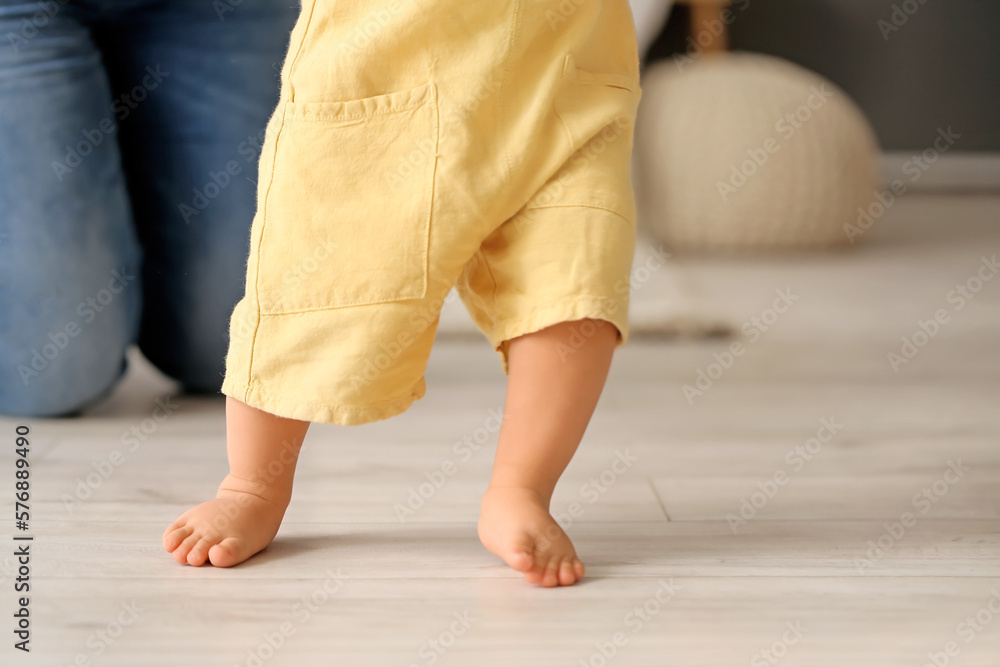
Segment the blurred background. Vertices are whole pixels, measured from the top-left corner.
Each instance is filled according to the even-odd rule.
[[[990,0],[950,0],[946,2],[883,0],[754,0],[730,5],[736,17],[729,26],[731,49],[771,54],[793,61],[832,80],[856,100],[876,130],[880,145],[888,152],[923,150],[942,122],[963,130],[960,152],[987,157],[1000,151],[1000,50],[996,43],[996,31],[1000,23],[1000,5]],[[687,49],[692,10],[689,4],[675,7],[668,26],[656,35],[646,58],[655,62]],[[655,1],[634,3],[638,17],[663,3]],[[911,16],[906,10],[916,6],[920,9]]]

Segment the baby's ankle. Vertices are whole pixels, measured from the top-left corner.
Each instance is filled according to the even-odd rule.
[[[527,483],[509,483],[491,483],[484,494],[483,502],[489,502],[499,500],[512,502],[517,501],[526,502],[524,501],[536,502],[547,509],[550,503],[552,491],[546,488]]]
[[[228,473],[218,488],[219,495],[226,492],[233,493],[241,493],[256,496],[273,504],[286,506],[290,502],[292,487],[291,480],[278,479],[271,477],[244,478]]]

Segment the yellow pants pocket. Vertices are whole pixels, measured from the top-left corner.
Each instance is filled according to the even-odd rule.
[[[589,72],[578,68],[572,55],[566,55],[561,86],[555,98],[555,109],[564,127],[572,155],[560,171],[529,206],[564,205],[584,205],[607,209],[631,220],[635,215],[633,198],[631,194],[630,167],[635,118],[642,91],[637,78],[626,74]]]
[[[262,170],[260,187],[262,192],[256,284],[261,313],[284,313],[422,298],[427,291],[428,249],[438,143],[438,108],[435,84],[428,83],[417,88],[343,102],[287,102],[275,112],[282,115],[275,137],[270,169]]]

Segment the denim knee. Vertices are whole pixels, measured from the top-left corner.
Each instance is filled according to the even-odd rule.
[[[130,342],[130,326],[126,319],[109,314],[102,321],[96,318],[88,323],[75,312],[67,312],[57,325],[49,327],[39,322],[19,322],[19,332],[23,345],[15,346],[4,343],[0,348],[0,414],[23,417],[54,417],[69,416],[98,402],[109,394],[122,376],[126,368],[125,353]],[[85,308],[81,311],[88,315],[98,312]]]

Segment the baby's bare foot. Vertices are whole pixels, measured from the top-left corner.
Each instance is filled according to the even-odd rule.
[[[217,567],[231,567],[246,560],[270,544],[277,532],[290,498],[290,493],[276,491],[264,485],[228,476],[220,486],[216,499],[201,504],[189,510],[167,528],[163,536],[163,545],[178,563],[200,566],[208,562]]]
[[[490,487],[483,498],[478,526],[479,537],[486,548],[501,558],[514,569],[524,574],[526,581],[548,587],[571,585],[584,576],[584,565],[577,556],[571,540],[548,512],[546,499],[533,489],[514,487]]]

